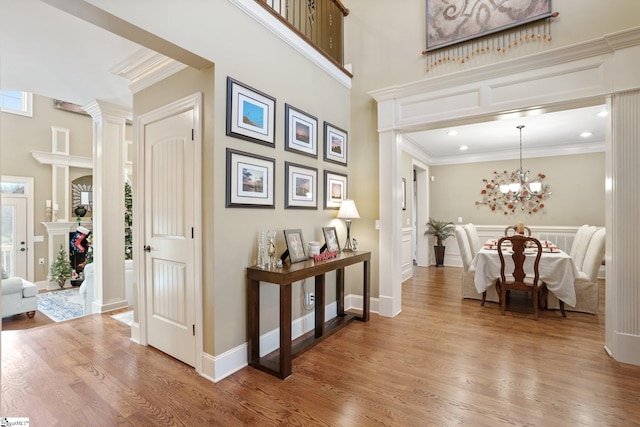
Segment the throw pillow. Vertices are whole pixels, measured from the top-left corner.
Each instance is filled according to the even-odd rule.
[[[8,275],[4,269],[3,267],[2,270],[2,279],[7,279],[8,277]]]

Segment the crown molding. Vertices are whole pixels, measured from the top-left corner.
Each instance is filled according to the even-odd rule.
[[[130,89],[134,94],[152,85],[161,81],[186,68],[188,66],[166,56],[148,49],[143,48],[113,67],[110,72],[118,76],[126,78],[131,82]]]

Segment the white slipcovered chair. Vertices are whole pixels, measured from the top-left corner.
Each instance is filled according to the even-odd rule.
[[[566,310],[573,311],[597,314],[599,310],[599,298],[598,275],[599,269],[605,254],[605,249],[606,231],[603,227],[595,231],[590,237],[577,277],[574,282],[576,297],[576,307],[565,305]],[[560,304],[558,300],[553,294],[549,293],[547,303],[549,309],[559,308]]]
[[[465,233],[466,232],[471,252],[473,258],[482,247],[478,233],[476,228],[474,224],[469,223],[464,226]]]
[[[578,228],[578,229],[569,253],[569,254],[574,260],[575,265],[578,270],[582,270],[585,257],[590,241],[597,229],[597,227],[585,224]]]
[[[472,264],[473,258],[469,243],[467,234],[464,228],[458,226],[455,230],[455,236],[459,249],[463,265],[462,283],[462,298],[475,299],[482,300],[482,294],[477,291],[474,281],[475,273],[475,269]],[[498,302],[498,296],[494,285],[487,290],[486,301]]]
[[[34,316],[37,310],[37,303],[38,287],[34,284],[26,280],[19,277],[9,277],[2,280],[2,306],[2,318],[24,313],[30,318]]]

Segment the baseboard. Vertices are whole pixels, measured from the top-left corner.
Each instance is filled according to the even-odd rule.
[[[217,356],[214,356],[204,352],[201,357],[202,365],[202,371],[200,374],[211,381],[217,382],[242,369],[248,365],[248,344],[244,343]],[[292,322],[292,339],[295,339],[304,334],[314,329],[314,313],[310,312]],[[279,348],[279,327],[260,336],[260,341],[261,357]],[[349,295],[345,297],[345,309],[362,309],[363,296],[357,295]],[[337,316],[337,304],[334,302],[325,306],[325,319],[329,320]],[[370,301],[370,312],[378,313],[378,300],[373,297]],[[133,338],[133,324],[132,326],[132,340]]]

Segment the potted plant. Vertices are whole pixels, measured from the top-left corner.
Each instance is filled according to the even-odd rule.
[[[73,271],[72,267],[69,260],[69,257],[65,250],[63,245],[61,244],[58,254],[55,260],[52,264],[50,270],[51,276],[51,280],[55,281],[60,287],[60,288],[64,288],[66,281],[72,277]]]
[[[448,222],[435,220],[431,217],[427,223],[428,229],[424,235],[435,236],[436,240],[436,244],[434,247],[436,262],[436,267],[444,267],[444,262],[445,247],[443,243],[446,239],[454,235],[455,231],[455,226],[453,222]]]

